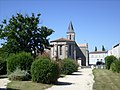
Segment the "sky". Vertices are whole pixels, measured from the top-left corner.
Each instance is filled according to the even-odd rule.
[[[5,19],[9,20],[9,17],[10,19],[12,15],[16,15],[16,13],[22,13],[23,15],[27,14],[30,15],[35,12],[36,16],[38,13],[41,13],[40,22],[40,26],[46,26],[49,28],[53,29],[55,32],[49,37],[51,41],[62,37],[66,38],[66,33],[70,22],[71,20],[76,34],[76,42],[80,44],[84,43],[88,43],[89,47],[89,51],[94,51],[95,46],[97,46],[98,50],[101,50],[103,44],[107,50],[111,49],[112,47],[113,46],[120,42],[120,0],[0,0],[0,24],[4,18]],[[4,42],[2,41],[4,40],[0,40],[0,43]]]

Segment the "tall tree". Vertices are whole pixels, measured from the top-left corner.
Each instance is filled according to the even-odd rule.
[[[102,51],[105,51],[105,49],[103,45],[102,46]]]
[[[10,53],[15,53],[23,51],[27,52],[31,52],[32,53],[36,56],[36,52],[41,53],[43,52],[46,47],[47,49],[49,45],[49,41],[48,36],[50,36],[54,31],[52,29],[48,29],[48,28],[44,26],[40,27],[38,26],[40,21],[40,15],[42,14],[37,14],[36,17],[34,13],[32,13],[32,16],[28,16],[28,15],[23,16],[23,15],[19,13],[18,12],[16,16],[13,15],[7,22],[6,18],[5,21],[4,19],[1,25],[0,23],[0,39],[4,39],[6,42],[2,44],[5,52]]]
[[[97,47],[95,45],[95,51],[97,51]]]

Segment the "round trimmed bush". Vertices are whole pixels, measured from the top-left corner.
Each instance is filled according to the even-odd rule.
[[[60,73],[59,74],[59,70],[60,72],[58,64],[54,62],[49,59],[42,59],[44,58],[36,60],[32,63],[31,69],[32,81],[36,82],[45,83],[55,83],[59,77]]]
[[[33,58],[30,53],[22,52],[21,53],[15,54],[11,56],[7,59],[7,73],[9,74],[15,71],[17,69],[15,68],[20,68],[22,70],[27,70],[25,71],[30,72],[31,65],[33,61]]]
[[[64,59],[61,63],[61,73],[64,74],[71,74],[76,71],[78,70],[78,64],[74,61],[76,60],[71,59],[67,58],[69,59]]]

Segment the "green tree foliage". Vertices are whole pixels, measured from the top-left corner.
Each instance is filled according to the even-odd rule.
[[[53,33],[53,30],[46,27],[45,26],[39,27],[40,19],[40,15],[42,14],[37,14],[37,16],[34,15],[34,13],[32,13],[32,16],[28,16],[28,15],[23,16],[23,15],[19,13],[18,12],[16,16],[13,15],[9,20],[8,22],[5,18],[5,21],[4,19],[1,25],[0,23],[0,39],[3,39],[7,42],[3,43],[3,48],[4,52],[11,53],[16,53],[21,51],[30,52],[34,52],[35,57],[37,52],[39,53],[42,53],[44,50],[44,48],[48,48],[49,44],[49,39],[47,37]]]
[[[103,45],[102,46],[102,51],[105,51],[105,49]]]
[[[113,55],[105,57],[105,61],[106,69],[108,69],[109,70],[112,63],[116,61],[118,59],[114,56]]]
[[[97,47],[95,45],[95,51],[97,51]]]
[[[47,83],[55,83],[59,77],[60,73],[60,70],[58,64],[46,58],[39,58],[39,59],[34,61],[32,64],[31,69],[32,81],[36,82]]]

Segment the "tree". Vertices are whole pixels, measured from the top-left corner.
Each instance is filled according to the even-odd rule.
[[[32,13],[32,16],[28,16],[28,15],[23,16],[23,15],[19,13],[18,12],[16,16],[13,15],[9,20],[8,22],[5,18],[5,21],[4,19],[1,25],[0,23],[0,39],[4,39],[6,42],[2,44],[4,46],[2,47],[5,52],[10,53],[15,53],[23,51],[28,52],[34,53],[33,54],[35,57],[36,55],[36,53],[43,53],[45,48],[48,48],[49,44],[49,39],[47,37],[51,35],[54,31],[52,29],[48,29],[48,28],[44,26],[40,27],[38,26],[40,21],[40,15],[42,14],[37,14],[37,15],[36,17],[34,13]]]
[[[97,47],[95,45],[95,51],[97,51]]]
[[[105,51],[105,49],[103,45],[102,46],[102,51]]]

